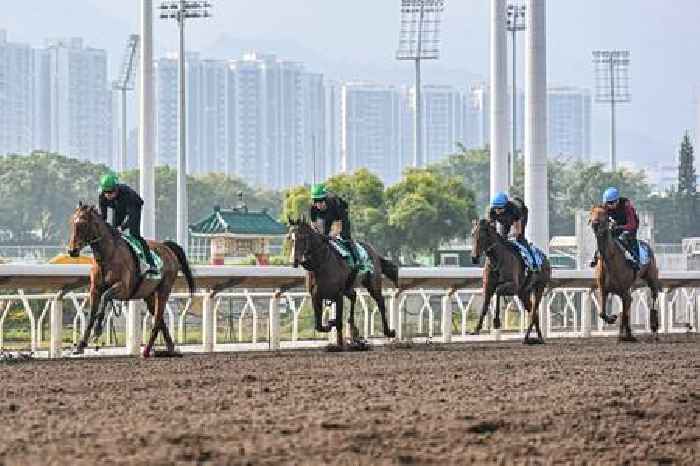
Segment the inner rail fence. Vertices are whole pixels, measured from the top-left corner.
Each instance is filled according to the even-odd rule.
[[[179,350],[189,352],[272,350],[320,347],[335,339],[335,334],[315,333],[310,298],[304,289],[304,271],[283,267],[194,266],[193,270],[197,284],[197,292],[189,296],[181,276],[166,308],[166,322]],[[481,311],[483,300],[481,289],[482,270],[475,268],[401,268],[398,289],[386,288],[384,293],[389,325],[403,341],[444,343],[522,338],[529,319],[519,300],[503,300],[501,314],[503,329],[494,329],[492,323],[495,307],[493,301],[481,335],[471,335]],[[89,299],[86,290],[89,267],[81,265],[0,265],[0,350],[30,351],[39,357],[59,358],[68,354],[85,329],[89,311]],[[600,306],[591,271],[554,270],[552,285],[538,310],[545,338],[564,338],[610,336],[617,335],[617,325],[606,325],[598,316]],[[668,272],[660,274],[663,287],[656,305],[660,312],[660,334],[694,332],[700,325],[700,272]],[[93,343],[85,355],[138,355],[152,325],[152,319],[141,302],[117,303],[108,309],[99,351]],[[378,307],[366,292],[360,292],[356,306],[356,323],[362,336],[372,344],[385,344]],[[631,317],[634,331],[639,334],[649,333],[649,311],[652,305],[648,288],[635,288]],[[618,298],[612,298],[608,312],[619,313],[622,305]],[[334,318],[334,307],[325,306],[323,320]],[[345,306],[344,318],[348,317],[349,307]]]

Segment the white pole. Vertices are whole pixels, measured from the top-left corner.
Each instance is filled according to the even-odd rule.
[[[610,171],[616,171],[616,126],[615,103],[615,99],[616,97],[615,92],[614,59],[611,53],[610,60],[610,71],[611,105],[611,116],[610,159]]]
[[[127,110],[127,91],[125,87],[121,89],[121,95],[122,139],[122,147],[121,154],[118,166],[118,171],[122,172],[126,171],[127,163],[127,118],[126,114]]]
[[[546,0],[528,0],[527,9],[526,36],[525,84],[525,200],[530,212],[526,235],[535,244],[547,253],[549,242],[548,193],[547,152],[547,113],[546,15]]]
[[[179,151],[177,165],[177,243],[187,250],[188,248],[188,232],[187,228],[188,216],[187,208],[188,204],[187,199],[187,191],[186,134],[186,98],[185,53],[185,1],[181,0],[178,20],[180,31],[179,63]]]
[[[508,91],[507,58],[506,0],[491,0],[491,30],[490,53],[490,185],[491,198],[496,192],[508,190],[508,153],[509,149],[508,132],[508,118],[507,99]]]
[[[141,0],[140,25],[141,38],[140,43],[141,64],[140,71],[139,127],[139,158],[140,180],[140,193],[144,201],[142,217],[142,236],[150,238],[155,238],[155,187],[154,164],[154,117],[153,96],[154,92],[153,79],[153,7],[152,0]]]

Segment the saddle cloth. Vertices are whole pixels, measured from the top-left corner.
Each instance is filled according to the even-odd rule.
[[[138,260],[141,274],[148,267],[142,246],[139,240],[128,234],[122,234],[122,237],[134,252]],[[150,249],[151,256],[158,272],[157,274],[150,275],[149,278],[155,279],[159,279],[162,272],[163,262],[160,256]]]
[[[340,238],[331,238],[330,243],[336,250],[351,268],[354,266],[352,255],[350,252],[350,245],[348,241]],[[359,264],[359,269],[358,273],[373,273],[373,263],[367,251],[361,244],[356,242],[355,246],[358,256]]]
[[[520,254],[527,268],[531,271],[540,269],[544,263],[545,255],[542,251],[531,243],[528,243],[532,252],[532,256],[525,246],[520,243],[516,241],[510,242],[516,247]]]

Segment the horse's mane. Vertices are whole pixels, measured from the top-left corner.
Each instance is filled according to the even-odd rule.
[[[87,210],[95,221],[99,224],[104,225],[114,238],[119,238],[121,235],[118,229],[114,226],[105,221],[100,214],[99,211],[95,205],[91,205],[81,203],[78,208],[79,210],[82,209]]]

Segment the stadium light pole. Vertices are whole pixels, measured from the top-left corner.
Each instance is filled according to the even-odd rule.
[[[127,165],[127,101],[127,91],[134,90],[134,72],[138,56],[139,38],[137,34],[130,35],[126,46],[119,78],[113,82],[112,89],[121,93],[121,101],[122,149],[115,167],[119,173],[126,171]]]
[[[507,11],[506,28],[512,35],[512,109],[512,147],[508,162],[509,166],[508,175],[509,175],[508,184],[509,188],[512,188],[514,180],[514,166],[517,149],[517,84],[516,80],[517,76],[517,33],[526,30],[526,22],[525,18],[526,10],[526,5],[508,4]]]
[[[206,18],[211,16],[209,12],[211,5],[208,1],[164,0],[159,7],[161,19],[173,19],[177,21],[179,28],[179,134],[177,172],[177,241],[185,250],[189,250],[188,233],[187,169],[186,142],[186,99],[185,46],[185,24],[187,19]]]
[[[616,146],[616,103],[627,103],[631,101],[629,82],[630,51],[626,50],[614,50],[610,51],[593,51],[593,61],[595,68],[596,90],[596,103],[610,103],[611,118],[610,135],[610,170],[614,171],[617,167]]]
[[[396,56],[397,60],[411,60],[415,62],[415,70],[416,76],[414,98],[414,155],[413,166],[422,168],[425,164],[422,139],[422,129],[421,60],[438,59],[440,54],[440,26],[445,0],[402,0],[401,7],[401,25],[398,50]]]

